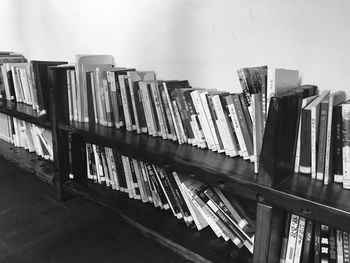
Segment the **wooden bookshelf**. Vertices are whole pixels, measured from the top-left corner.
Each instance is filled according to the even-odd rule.
[[[17,102],[4,99],[0,99],[0,112],[15,118],[29,122],[38,126],[46,128],[50,128],[51,124],[47,117],[43,116],[39,116],[37,112],[33,110],[32,106],[22,103],[17,103]]]
[[[55,175],[54,170],[54,164],[50,161],[44,160],[43,158],[39,158],[35,153],[31,153],[24,149],[25,148],[15,147],[11,144],[0,139],[0,156],[3,158],[13,162],[25,170],[34,173],[37,177],[46,182],[53,185],[55,183],[54,178]]]
[[[224,242],[223,239],[218,239],[209,227],[200,231],[189,229],[183,222],[179,222],[169,211],[164,211],[149,204],[142,203],[138,200],[130,199],[127,194],[111,190],[102,185],[95,184],[89,181],[81,181],[77,182],[71,181],[66,181],[63,186],[64,191],[73,195],[82,197],[98,203],[110,209],[121,216],[123,220],[134,226],[150,238],[155,240],[185,256],[187,258],[196,262],[225,262],[237,260],[242,263],[247,262],[252,262],[252,256],[245,248],[237,249],[232,242]]]

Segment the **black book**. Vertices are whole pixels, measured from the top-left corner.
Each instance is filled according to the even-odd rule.
[[[88,116],[90,123],[94,123],[95,121],[94,104],[93,100],[94,100],[92,91],[93,85],[92,87],[93,76],[93,72],[86,72],[86,82],[87,96],[87,100]]]
[[[13,74],[11,70],[9,71],[7,71],[7,76],[9,87],[10,94],[10,98],[14,98],[12,99],[17,100],[16,95],[15,97],[15,92],[13,78],[12,74]]]
[[[164,208],[164,209],[168,209],[170,208],[166,198],[165,194],[162,189],[160,183],[157,178],[154,170],[151,164],[145,163],[146,169],[148,173],[150,181],[151,181],[157,193]]]
[[[314,239],[314,263],[320,263],[321,261],[321,224],[317,222],[315,222]]]
[[[49,89],[50,85],[49,78],[49,67],[54,66],[65,64],[67,64],[67,62],[61,61],[38,61],[34,60],[30,62],[33,69],[34,79],[35,83],[35,87],[37,91],[38,102],[39,106],[39,113],[42,114],[49,114],[50,110],[50,96]]]
[[[301,261],[303,263],[309,263],[311,258],[311,250],[312,246],[311,246],[313,239],[313,228],[314,224],[312,220],[308,219],[306,221],[306,226],[305,230],[304,239],[302,250],[302,254]]]
[[[341,183],[343,179],[343,161],[342,140],[342,108],[341,104],[335,106],[333,112],[333,124],[332,122],[333,128],[333,132],[332,134],[334,135],[333,140],[333,164],[332,169],[333,167],[334,181],[340,183]]]
[[[120,186],[120,190],[125,192],[127,188],[126,178],[125,177],[124,170],[122,162],[122,158],[120,153],[116,148],[112,148],[112,150],[114,157],[116,167],[116,171],[118,179],[119,184]]]

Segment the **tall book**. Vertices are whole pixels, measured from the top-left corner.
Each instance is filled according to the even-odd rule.
[[[332,157],[333,151],[333,137],[334,139],[333,128],[334,124],[333,115],[334,107],[339,104],[344,102],[345,100],[346,95],[344,91],[338,91],[330,94],[329,99],[328,112],[327,133],[326,143],[325,156],[325,164],[324,171],[325,169],[324,178],[324,184],[327,185],[334,180],[334,178],[332,168],[332,164],[333,164],[332,160],[333,156]]]
[[[287,246],[286,263],[293,263],[294,261],[295,252],[296,248],[296,244],[298,235],[298,227],[300,219],[300,218],[298,215],[292,214],[290,223],[288,241]]]
[[[348,100],[342,104],[342,132],[343,136],[342,139],[343,143],[342,147],[343,161],[343,188],[348,189],[350,189],[350,100]]]
[[[311,178],[316,178],[316,139],[318,134],[319,114],[320,105],[322,100],[329,95],[330,92],[328,90],[322,92],[319,96],[306,106],[302,111],[301,130],[301,144],[300,165],[299,172],[306,174],[310,174],[314,176]],[[314,171],[312,174],[312,170]]]
[[[342,104],[341,104],[334,106],[333,119],[334,119],[333,128],[334,141],[333,146],[333,165],[332,165],[334,177],[334,182],[339,183],[343,183],[343,165],[342,144]]]

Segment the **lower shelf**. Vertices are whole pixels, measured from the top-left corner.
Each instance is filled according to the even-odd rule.
[[[236,248],[232,243],[225,243],[222,239],[218,239],[209,227],[200,231],[190,229],[183,223],[174,218],[169,211],[163,211],[150,204],[143,203],[137,200],[129,199],[127,194],[108,189],[104,186],[87,181],[79,182],[68,181],[63,186],[64,192],[76,196],[83,197],[103,205],[109,208],[120,215],[123,219],[140,230],[145,235],[154,240],[161,243],[189,259],[198,262],[227,262],[231,261],[238,262],[252,262],[252,256],[249,251],[244,248],[240,249]]]
[[[0,140],[0,156],[10,161],[15,163],[22,168],[27,171],[31,172],[35,174],[42,180],[51,184],[54,184],[54,166],[52,162],[43,159],[38,157],[35,153],[31,153],[24,149],[20,147],[16,147],[6,141]]]

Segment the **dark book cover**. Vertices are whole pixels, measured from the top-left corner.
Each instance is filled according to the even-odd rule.
[[[298,88],[271,98],[268,117],[266,123],[261,152],[260,157],[259,178],[259,182],[265,185],[272,186],[294,173],[294,166],[298,129],[298,124],[303,96],[303,88]]]
[[[315,222],[314,239],[314,263],[320,263],[321,261],[321,224],[317,222]]]
[[[131,172],[133,187],[131,188],[135,189],[135,197],[139,198],[141,197],[140,193],[140,189],[139,189],[140,187],[138,183],[135,169],[134,164],[131,157],[127,157],[128,162],[129,162]]]
[[[306,109],[303,109],[301,114],[301,127],[300,148],[300,172],[307,174],[311,174],[311,111]]]
[[[150,179],[159,197],[162,204],[163,204],[164,208],[169,208],[167,200],[165,194],[162,189],[160,185],[160,183],[157,178],[155,174],[155,172],[151,164],[145,163],[146,169],[148,173]]]
[[[127,189],[127,185],[125,176],[124,171],[121,154],[120,153],[116,148],[112,148],[112,150],[115,162],[117,175],[120,187],[123,190]]]
[[[34,77],[35,87],[37,91],[38,100],[39,108],[40,112],[46,112],[49,116],[50,112],[50,98],[49,89],[50,85],[49,78],[49,67],[54,66],[65,64],[67,64],[67,62],[61,61],[39,61],[33,60],[29,62],[32,64],[33,71]]]
[[[133,92],[134,96],[136,112],[138,118],[140,129],[147,129],[146,117],[145,114],[144,109],[142,105],[142,97],[139,85],[139,82],[133,82],[132,85]]]
[[[249,88],[247,84],[246,79],[244,75],[244,71],[243,69],[239,69],[238,71],[237,69],[237,73],[239,81],[240,82],[243,94],[248,106],[252,105],[251,104],[251,100]]]
[[[252,138],[249,134],[248,126],[244,116],[243,109],[239,99],[238,94],[233,94],[232,96],[233,100],[233,104],[235,108],[237,115],[239,125],[242,132],[243,137],[247,150],[249,156],[253,156],[254,152],[253,147],[253,143]]]
[[[343,171],[343,162],[342,141],[342,108],[341,103],[340,105],[336,105],[334,108],[333,115],[333,136],[334,134],[333,141],[333,166],[334,181],[336,182],[340,182],[342,181]]]
[[[192,129],[191,122],[191,113],[187,103],[186,100],[184,93],[186,91],[193,91],[193,89],[189,87],[187,88],[180,88],[175,90],[176,98],[175,100],[178,106],[179,111],[180,115],[187,138],[193,139],[195,138],[194,133]]]
[[[17,97],[16,99],[14,84],[13,79],[12,73],[13,74],[11,70],[9,71],[7,71],[7,76],[9,87],[10,97],[12,101],[12,97],[13,99],[13,100],[17,101]]]
[[[93,73],[91,72],[86,72],[86,84],[87,100],[88,116],[90,124],[95,122],[94,104],[93,99],[94,101],[92,89],[93,87],[91,83],[93,80]]]
[[[319,180],[323,181],[325,165],[325,157],[327,133],[328,111],[328,107],[329,103],[328,98],[321,102],[320,111],[320,117],[318,129],[319,129],[317,143],[317,157],[316,175],[316,179]]]
[[[314,224],[312,220],[308,219],[306,221],[305,233],[304,236],[304,240],[302,250],[301,262],[304,263],[309,263],[312,257],[311,256],[313,236],[313,228]]]
[[[164,172],[166,179],[168,182],[173,193],[177,203],[179,204],[181,212],[182,213],[184,218],[190,222],[194,221],[193,220],[192,216],[188,207],[185,201],[177,183],[176,182],[174,177],[172,173],[172,170],[168,167],[167,166],[164,170]],[[189,223],[189,225],[195,227],[194,223]]]
[[[244,118],[246,122],[249,134],[250,137],[253,142],[253,124],[251,116],[248,109],[248,106],[244,98],[244,97],[243,93],[239,93],[238,96],[242,107]]]
[[[156,106],[154,99],[152,94],[153,94],[151,85],[152,85],[151,83],[147,83],[147,88],[148,96],[150,100],[151,112],[152,110],[154,118],[155,124],[156,132],[159,136],[161,134],[160,121],[158,117]]]

